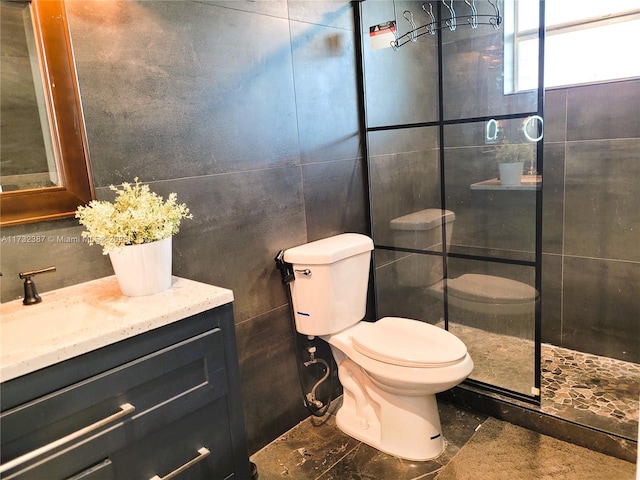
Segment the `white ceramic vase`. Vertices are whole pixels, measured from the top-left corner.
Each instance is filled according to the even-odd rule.
[[[160,241],[136,245],[129,245],[113,250],[109,254],[118,282],[123,294],[127,296],[140,296],[156,294],[171,287],[172,263],[172,236]]]
[[[522,178],[524,166],[524,162],[516,162],[514,163],[499,163],[499,169],[500,183],[503,185],[520,185]]]

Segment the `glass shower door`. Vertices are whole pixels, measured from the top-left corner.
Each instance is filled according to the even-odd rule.
[[[538,28],[524,32],[537,46],[534,56],[529,42],[526,49],[518,49],[520,12],[528,11],[525,25],[532,25],[530,11],[519,6],[543,8],[538,0],[431,1],[385,0],[360,3],[364,94],[372,232],[375,245],[375,277],[377,316],[413,317],[446,328],[465,342],[476,366],[469,380],[527,400],[539,400],[541,217],[543,91],[540,84],[543,46]],[[527,90],[519,90],[518,80],[524,68],[529,68]],[[390,48],[377,40],[382,31],[392,40]],[[538,79],[538,88],[531,88],[531,78]],[[515,169],[510,179],[506,171]]]
[[[535,37],[539,50],[544,43],[538,41],[538,21],[530,16],[540,7],[537,0],[501,1],[503,22],[500,29],[468,29],[461,32],[446,29],[442,31],[442,187],[444,208],[455,212],[456,218],[447,246],[446,287],[445,294],[447,328],[464,341],[476,365],[470,379],[526,398],[539,399],[540,291],[540,229],[541,217],[543,94],[542,85],[524,90],[518,88],[518,72],[526,70],[535,83],[539,83],[541,50],[527,56],[517,48],[519,24],[535,25],[534,30],[526,32],[530,39]]]

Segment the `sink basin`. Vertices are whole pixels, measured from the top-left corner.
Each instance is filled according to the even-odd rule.
[[[105,313],[104,309],[84,303],[79,303],[60,305],[54,303],[49,305],[42,304],[31,306],[25,306],[20,310],[6,313],[2,311],[2,319],[0,325],[0,343],[3,355],[17,349],[23,344],[26,348],[32,341],[45,342],[54,342],[64,337],[77,334],[99,320]]]

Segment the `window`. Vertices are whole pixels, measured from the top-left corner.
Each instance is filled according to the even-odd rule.
[[[546,26],[545,55],[545,87],[553,87],[589,83],[640,76],[640,66],[636,50],[640,42],[640,11],[638,0],[554,0],[545,2]],[[505,93],[537,88],[538,40],[538,25],[539,5],[537,0],[505,0]]]

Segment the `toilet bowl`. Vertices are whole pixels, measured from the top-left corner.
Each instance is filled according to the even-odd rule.
[[[443,279],[442,260],[440,256],[434,255],[412,254],[398,270],[398,283],[405,286],[416,287],[426,287],[426,291],[437,298],[442,299],[445,283],[447,288],[447,301],[450,305],[474,312],[492,315],[534,315],[535,306],[539,299],[538,293],[534,287],[512,279],[491,275],[475,273],[464,274],[456,278]],[[394,246],[427,251],[442,252],[442,225],[445,224],[447,245],[451,244],[452,233],[455,216],[453,211],[436,209],[424,209],[391,220],[390,224]]]
[[[343,432],[384,452],[413,461],[422,461],[435,458],[445,449],[435,394],[453,387],[463,381],[473,371],[473,363],[463,342],[449,332],[428,323],[396,317],[385,317],[373,323],[363,322],[336,334],[321,337],[330,344],[339,368],[339,377],[343,387],[343,404],[336,414],[337,425]]]
[[[453,387],[469,376],[473,369],[473,363],[463,342],[449,332],[425,322],[396,317],[386,317],[374,322],[361,321],[365,313],[367,284],[373,243],[369,237],[357,234],[342,234],[287,250],[284,255],[285,261],[293,264],[295,279],[291,286],[296,328],[299,333],[318,336],[329,344],[338,366],[338,374],[344,390],[343,402],[336,414],[337,425],[343,432],[384,452],[407,460],[422,461],[434,458],[445,450],[435,394]]]

